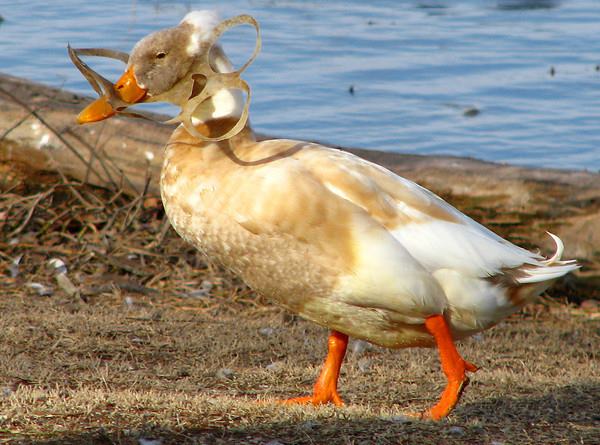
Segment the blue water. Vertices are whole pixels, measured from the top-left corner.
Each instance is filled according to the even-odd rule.
[[[245,76],[253,88],[252,123],[258,131],[272,135],[325,141],[333,144],[421,154],[450,154],[524,165],[600,170],[600,0],[473,0],[351,1],[331,0],[326,2],[271,0],[195,1],[106,0],[97,2],[66,0],[49,1],[0,1],[0,71],[91,95],[90,87],[70,63],[65,48],[68,41],[75,47],[101,46],[129,51],[136,41],[153,30],[174,25],[191,9],[217,8],[226,17],[244,13],[253,14],[262,24],[264,50]],[[238,61],[251,51],[251,29],[231,35],[225,41],[225,49]],[[93,65],[109,78],[116,79],[122,70],[120,64],[103,62]]]

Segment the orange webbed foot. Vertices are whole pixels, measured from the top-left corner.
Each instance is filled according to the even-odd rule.
[[[306,396],[287,399],[282,400],[278,401],[278,403],[286,405],[298,404],[307,405],[311,404],[316,406],[331,403],[338,407],[344,405],[343,401],[339,395],[336,390],[329,392],[325,392],[315,393],[311,396]]]
[[[348,336],[333,330],[328,338],[328,354],[319,376],[315,384],[312,396],[299,397],[278,401],[278,403],[289,405],[290,404],[305,404],[320,405],[332,403],[336,406],[342,406],[344,403],[339,395],[337,391],[337,384],[339,377],[341,365],[345,355],[348,341]]]
[[[439,352],[442,368],[448,380],[447,384],[437,404],[422,414],[420,418],[439,420],[445,417],[454,409],[469,381],[466,372],[475,372],[479,369],[475,365],[463,359],[456,349],[447,323],[443,315],[435,315],[426,319],[425,324],[427,329],[435,339]]]

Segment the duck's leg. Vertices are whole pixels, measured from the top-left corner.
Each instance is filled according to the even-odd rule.
[[[455,346],[447,323],[443,315],[436,315],[428,317],[425,321],[425,325],[427,329],[435,339],[439,352],[442,369],[448,380],[447,385],[438,403],[421,415],[425,418],[430,418],[436,420],[446,417],[453,409],[458,402],[463,391],[469,381],[465,371],[475,372],[478,367],[464,360],[460,355]]]
[[[346,352],[348,341],[348,335],[335,331],[331,331],[328,340],[328,353],[320,374],[314,386],[313,393],[311,396],[293,398],[281,401],[284,404],[311,404],[316,405],[332,403],[338,406],[344,405],[337,391],[337,384],[342,363]]]

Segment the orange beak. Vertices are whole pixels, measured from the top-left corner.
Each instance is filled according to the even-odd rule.
[[[147,91],[139,86],[136,80],[133,72],[133,68],[130,67],[115,84],[115,89],[119,97],[126,103],[131,104],[141,102],[146,96]],[[82,124],[100,121],[113,116],[116,112],[108,101],[107,96],[102,96],[83,109],[77,117],[77,123]]]

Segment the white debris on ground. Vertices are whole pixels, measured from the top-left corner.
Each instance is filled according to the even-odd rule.
[[[457,426],[452,426],[448,429],[448,433],[455,436],[461,436],[465,434],[465,430],[463,427]]]
[[[12,260],[10,265],[9,267],[9,271],[11,278],[17,278],[19,274],[19,266],[23,255],[19,255]]]
[[[366,357],[361,357],[358,361],[357,365],[359,370],[363,373],[368,373],[372,364],[372,360]]]
[[[275,331],[275,329],[271,327],[263,327],[259,329],[258,332],[261,336],[263,336],[267,337],[273,335]]]
[[[67,275],[67,268],[65,262],[58,258],[51,258],[48,262],[49,267],[53,268],[55,275],[55,279],[58,285],[68,296],[73,297],[79,295],[79,289],[71,280]]]
[[[280,361],[276,361],[271,363],[265,367],[266,369],[273,372],[281,370],[284,366],[284,363]]]
[[[235,374],[233,370],[229,368],[220,368],[216,373],[216,377],[221,380],[232,380]]]
[[[162,445],[163,441],[159,438],[148,438],[140,437],[138,440],[139,445]]]
[[[204,298],[209,296],[212,289],[213,289],[214,285],[211,281],[205,280],[203,280],[200,286],[200,289],[195,290],[188,293],[187,296],[193,298]]]
[[[408,416],[400,415],[395,415],[397,416],[392,416],[388,418],[389,421],[398,424],[402,424],[411,423],[415,421],[416,419]]]
[[[40,296],[51,296],[55,293],[52,287],[46,286],[40,283],[34,282],[27,282],[29,283],[25,283],[25,286],[33,290]]]
[[[363,340],[353,340],[350,346],[350,350],[353,357],[358,357],[371,348],[371,345],[367,342]]]

